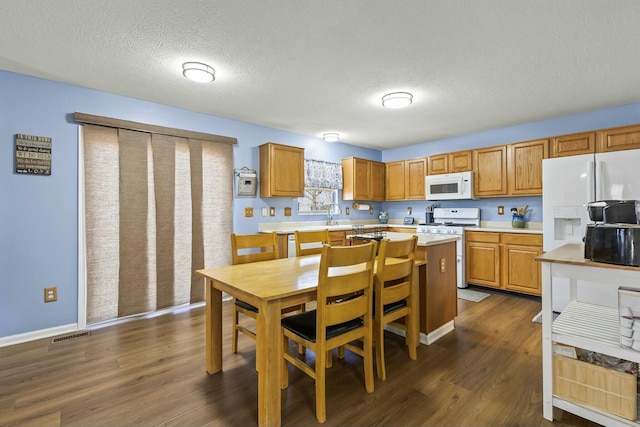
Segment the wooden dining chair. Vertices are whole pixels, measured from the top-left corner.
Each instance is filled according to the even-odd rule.
[[[321,253],[323,244],[330,244],[330,238],[328,228],[323,230],[315,231],[295,231],[295,236],[296,256],[312,255]]]
[[[386,380],[386,372],[384,352],[384,325],[391,324],[407,331],[406,325],[414,321],[417,314],[412,309],[411,299],[418,296],[412,294],[412,284],[417,244],[417,235],[409,239],[399,240],[383,239],[380,244],[377,261],[377,269],[374,279],[374,343],[376,358],[376,366],[377,376],[382,380]],[[417,349],[407,340],[409,355],[412,360],[417,360]],[[401,318],[405,319],[403,324],[397,323]]]
[[[277,234],[273,232],[259,234],[243,235],[231,234],[232,261],[233,265],[250,263],[260,261],[273,260],[278,258],[278,249]],[[239,315],[240,313],[253,319],[257,319],[258,308],[244,301],[238,299],[234,297],[232,307],[232,352],[237,353],[238,332],[241,332],[255,340],[256,336],[255,332],[243,326],[239,322]]]
[[[365,390],[370,393],[374,391],[372,335],[373,331],[372,314],[373,271],[376,254],[377,242],[371,242],[364,245],[352,246],[335,246],[323,245],[321,255],[317,293],[317,310],[282,318],[283,345],[282,389],[288,388],[288,362],[300,369],[315,380],[316,408],[316,416],[319,422],[326,422],[326,402],[325,387],[327,353],[333,349],[343,346],[364,358]],[[315,363],[313,367],[297,357],[289,353],[289,339],[315,352]],[[352,343],[357,340],[362,341],[362,347]]]
[[[231,234],[232,259],[232,265],[241,264],[278,259],[278,248],[277,233],[274,232],[270,233],[266,233],[247,235],[238,235],[234,233]],[[258,308],[246,302],[234,297],[232,304],[232,352],[237,354],[238,333],[241,332],[255,340],[256,338],[256,332],[240,324],[239,313],[257,320]],[[303,304],[296,306],[281,309],[283,314],[305,311],[305,305]],[[299,347],[299,353],[303,355],[305,351],[303,347]]]

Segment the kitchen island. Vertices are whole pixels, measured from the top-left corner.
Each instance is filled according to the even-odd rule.
[[[457,315],[457,295],[456,242],[461,237],[454,235],[438,235],[418,234],[418,246],[416,259],[426,261],[418,268],[419,274],[419,293],[420,343],[429,345],[455,328],[454,320]],[[289,234],[293,233],[296,229],[300,231],[328,228],[332,231],[336,227],[346,230],[345,239],[345,244],[350,244],[352,225],[332,226],[313,225],[311,226],[283,224],[278,227],[262,227],[258,229],[262,232],[270,232],[274,231],[286,241]],[[416,234],[384,231],[384,237],[394,240],[407,239]],[[381,224],[365,224],[365,230],[381,229]],[[404,331],[387,325],[388,330],[404,336]],[[391,227],[398,224],[387,224]]]

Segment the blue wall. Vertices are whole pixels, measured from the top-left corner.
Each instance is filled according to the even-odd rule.
[[[12,73],[0,70],[0,236],[0,346],[2,338],[77,323],[77,246],[78,124],[73,122],[72,115],[75,111],[238,138],[238,144],[234,148],[234,168],[259,169],[258,145],[271,141],[305,148],[306,158],[338,162],[345,157],[355,156],[373,160],[390,161],[464,149],[520,141],[542,137],[640,122],[640,104],[632,104],[583,114],[416,145],[411,147],[380,152],[339,143],[328,144],[317,137],[292,133],[242,122]],[[321,216],[296,216],[295,199],[276,199],[244,198],[234,199],[233,214],[234,231],[241,233],[256,233],[258,223],[325,219]],[[27,176],[14,174],[14,135],[20,133],[52,138],[52,176]],[[541,197],[527,197],[441,203],[441,206],[474,206],[481,207],[483,220],[509,220],[508,214],[499,218],[495,212],[499,204],[508,209],[526,204],[532,207],[530,220],[541,221]],[[375,215],[360,211],[352,211],[349,219],[375,218],[380,209],[388,210],[392,219],[406,216],[407,207],[411,206],[415,217],[422,218],[426,202],[422,201],[373,203]],[[58,286],[58,303],[43,303],[43,287]],[[277,216],[262,218],[260,214],[261,207],[276,207]],[[243,218],[243,211],[246,206],[254,207],[254,218]],[[283,207],[293,207],[294,217],[283,217]],[[352,202],[341,202],[342,207],[350,206]],[[342,213],[337,219],[348,218]]]

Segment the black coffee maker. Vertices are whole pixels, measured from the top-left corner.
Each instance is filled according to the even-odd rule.
[[[425,218],[425,224],[433,224],[434,220],[433,213],[434,206],[433,205],[429,205],[426,207]]]

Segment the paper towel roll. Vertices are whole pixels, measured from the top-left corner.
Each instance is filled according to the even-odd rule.
[[[370,205],[368,204],[362,204],[354,203],[353,205],[353,209],[358,210],[366,210],[366,211],[370,210]]]

